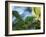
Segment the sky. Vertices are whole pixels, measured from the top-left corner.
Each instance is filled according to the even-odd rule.
[[[19,7],[13,6],[12,10],[13,8],[13,11],[18,11],[20,15],[24,12],[25,8],[26,7]]]
[[[28,16],[32,16],[32,10],[31,12],[27,11],[24,10],[28,7],[24,7],[14,6],[12,7],[12,11],[18,11],[19,15],[24,16],[23,19],[24,19]],[[17,17],[13,17],[12,21],[13,19],[13,22],[16,18]]]

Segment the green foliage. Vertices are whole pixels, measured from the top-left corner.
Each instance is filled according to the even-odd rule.
[[[18,19],[23,20],[20,18],[22,18],[17,11],[12,11],[13,16],[14,16]]]
[[[13,13],[13,17],[14,15],[16,18],[15,22],[16,21],[14,25],[14,22],[12,27],[14,27],[11,29],[16,30],[22,30],[33,29],[40,29],[40,20],[38,19],[36,20],[35,18],[39,17],[37,18],[40,18],[39,14],[40,16],[40,12],[39,8],[34,8],[34,12],[35,10],[36,17],[34,16],[27,16],[24,21],[20,15],[19,15],[17,11],[13,11],[12,15]]]
[[[33,16],[27,16],[25,20],[26,21],[30,22],[31,21],[32,22],[34,18]]]
[[[35,17],[38,19],[40,19],[41,13],[41,8],[39,7],[33,7],[34,13],[35,13]]]
[[[40,21],[38,20],[34,20],[36,21],[31,24],[33,25],[34,23],[34,29],[40,29]]]

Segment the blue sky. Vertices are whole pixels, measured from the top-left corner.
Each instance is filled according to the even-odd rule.
[[[24,12],[25,8],[23,7],[19,7],[13,6],[13,11],[18,11],[20,15]]]
[[[28,16],[32,16],[32,10],[31,12],[27,11],[24,10],[28,7],[24,7],[14,6],[12,7],[12,11],[18,11],[19,15],[24,16],[23,19],[24,19]],[[13,21],[14,20],[17,18],[13,17]]]

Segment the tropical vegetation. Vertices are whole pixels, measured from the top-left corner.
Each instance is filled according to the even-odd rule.
[[[30,30],[33,29],[34,30],[34,29],[40,29],[40,18],[41,18],[41,11],[40,11],[41,10],[40,7],[32,7],[32,9],[30,7],[27,7],[24,12],[27,11],[30,13],[32,12],[32,14],[34,13],[34,15],[31,16],[27,16],[25,19],[23,18],[23,16],[22,16],[18,13],[18,11],[12,11],[12,15],[17,18],[14,20],[14,22],[12,22],[12,28],[13,30]],[[34,12],[32,12],[33,10]],[[24,19],[24,20],[23,19]]]

